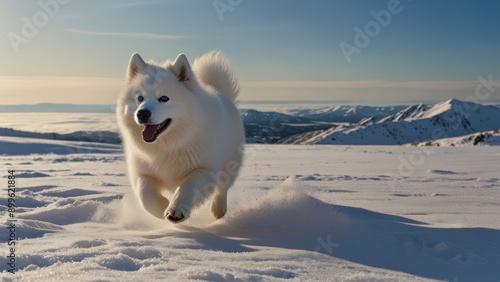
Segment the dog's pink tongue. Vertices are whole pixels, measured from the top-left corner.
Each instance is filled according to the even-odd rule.
[[[146,141],[149,141],[153,139],[155,135],[156,132],[160,126],[159,124],[157,125],[146,125],[143,131],[142,132],[143,139]]]

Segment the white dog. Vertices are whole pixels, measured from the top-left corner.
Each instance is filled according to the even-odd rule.
[[[126,86],[117,102],[117,116],[127,163],[131,184],[142,206],[150,213],[159,218],[166,218],[174,223],[183,221],[189,217],[192,209],[203,204],[205,200],[214,194],[211,211],[215,218],[223,218],[227,208],[227,192],[238,175],[243,156],[244,140],[244,129],[236,105],[239,89],[237,79],[231,70],[227,59],[219,53],[210,52],[196,59],[192,69],[184,54],[178,55],[174,62],[168,61],[163,64],[151,62],[146,63],[138,54],[133,54],[130,60],[126,77]],[[166,190],[174,193],[170,201],[161,193]]]

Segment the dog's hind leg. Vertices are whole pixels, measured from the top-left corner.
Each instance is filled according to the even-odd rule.
[[[168,207],[169,203],[168,199],[164,197],[161,193],[161,186],[159,182],[153,178],[146,176],[139,176],[136,181],[135,191],[139,199],[142,206],[146,210],[151,214],[156,217],[162,219],[164,218],[163,214],[164,210]]]
[[[211,207],[211,211],[213,215],[216,219],[222,218],[225,214],[227,210],[227,194],[229,189],[234,183],[236,179],[239,169],[239,165],[235,166],[236,163],[231,163],[231,165],[226,165],[226,168],[222,170],[219,174],[217,187],[216,187]]]
[[[227,193],[230,186],[217,186],[213,201],[212,200],[211,211],[213,215],[216,219],[222,218],[225,214],[227,210]]]
[[[218,185],[217,185],[211,207],[211,211],[213,215],[216,219],[222,218],[225,214],[227,210],[227,194],[229,189],[233,184],[236,178],[236,175],[225,174],[225,170],[220,174],[224,174],[228,177],[225,179],[220,177]]]
[[[196,170],[191,173],[175,192],[169,207],[165,210],[164,217],[172,222],[177,223],[186,220],[190,215],[192,208],[201,205],[212,195],[217,182],[211,175],[208,170]]]

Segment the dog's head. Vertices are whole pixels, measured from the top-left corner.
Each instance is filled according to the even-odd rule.
[[[124,117],[127,127],[133,134],[142,136],[142,142],[152,143],[160,139],[177,136],[196,118],[197,106],[194,97],[193,90],[197,85],[196,79],[186,57],[181,53],[174,62],[167,61],[163,66],[152,62],[147,63],[137,54],[133,54],[130,60],[126,77],[126,86],[118,103],[117,111],[118,115]]]

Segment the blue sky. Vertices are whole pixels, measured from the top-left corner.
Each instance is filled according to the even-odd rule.
[[[162,61],[183,52],[191,60],[209,50],[218,49],[227,55],[240,78],[242,86],[242,100],[343,100],[358,104],[393,104],[440,101],[451,98],[464,99],[475,95],[479,76],[492,78],[494,87],[500,88],[500,1],[475,1],[347,0],[343,1],[241,0],[173,0],[167,1],[65,0],[44,0],[34,1],[2,0],[0,4],[0,52],[2,56],[0,67],[0,95],[2,104],[24,104],[44,102],[63,103],[113,103],[120,89],[130,54],[137,52],[147,59]],[[355,45],[356,27],[366,32],[365,27],[374,28],[366,46]],[[500,89],[487,96],[481,95],[481,103],[497,103],[500,99]],[[358,49],[348,60],[340,48],[342,42]],[[383,26],[374,18],[373,13],[389,14],[391,19]],[[21,32],[27,20],[38,29],[27,37]],[[39,3],[49,3],[52,16]],[[218,12],[214,5],[228,10]],[[36,20],[43,23],[36,27]],[[20,44],[19,35],[25,40]]]

